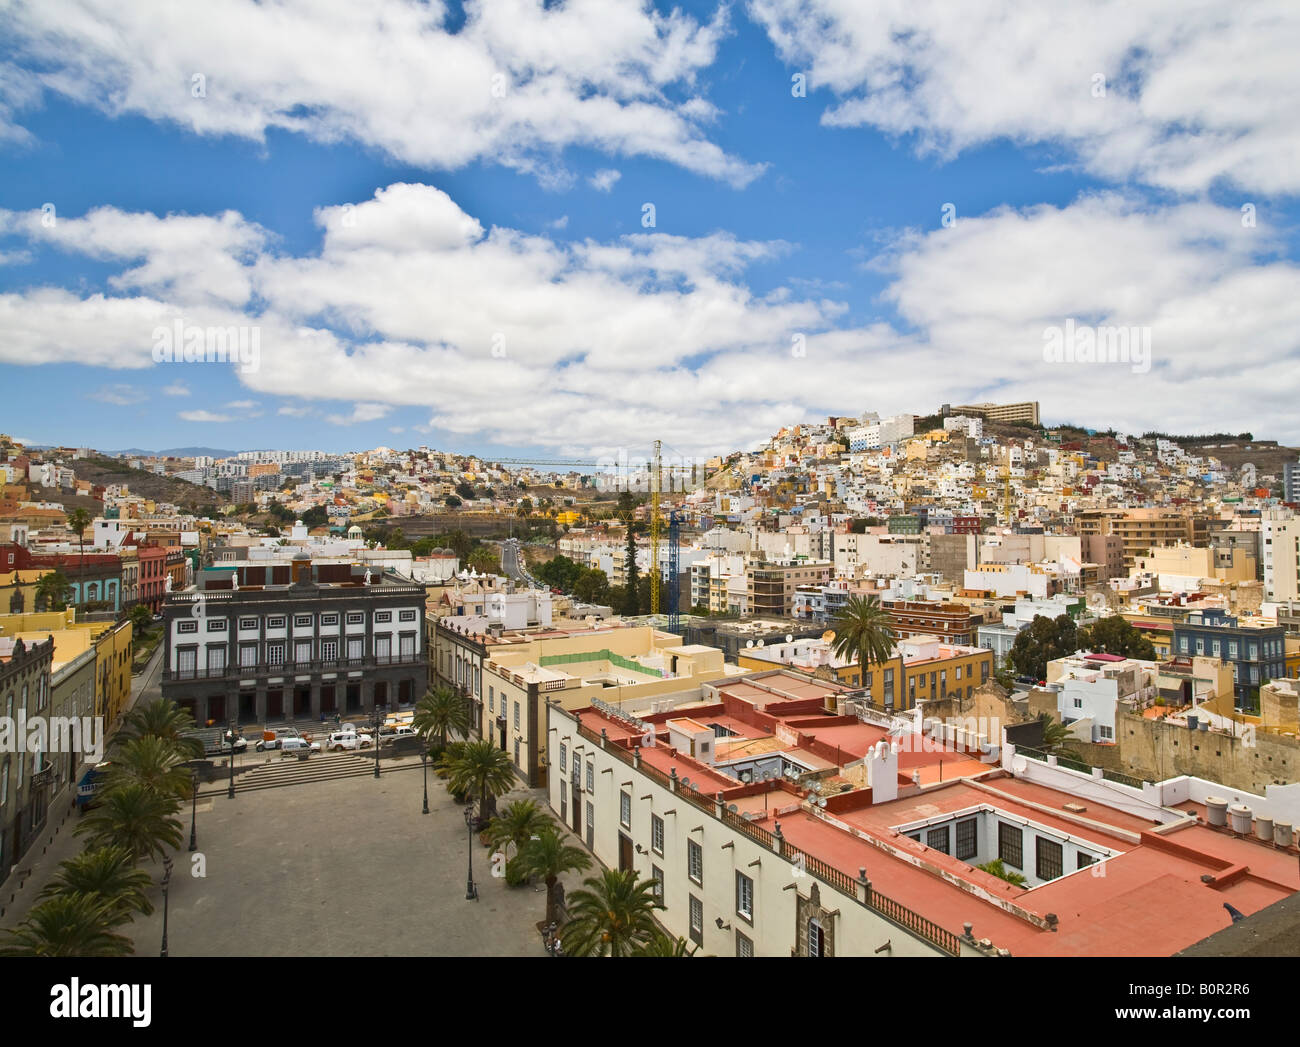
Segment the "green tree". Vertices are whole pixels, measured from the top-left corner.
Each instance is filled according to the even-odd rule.
[[[84,579],[84,553],[85,529],[90,526],[92,518],[84,508],[79,507],[72,510],[67,516],[68,527],[77,535],[80,549],[79,564],[79,573]],[[84,585],[83,587],[83,601],[84,599]]]
[[[1018,675],[1036,680],[1045,680],[1047,672],[1047,663],[1074,653],[1077,649],[1081,638],[1074,621],[1069,615],[1063,614],[1051,619],[1037,614],[1029,625],[1018,633],[1012,646],[1009,657],[1012,665]]]
[[[457,495],[464,500],[472,500],[475,496],[474,488],[467,481],[460,481],[454,488]]]
[[[832,623],[835,634],[834,653],[842,659],[856,661],[860,670],[859,682],[862,687],[866,685],[868,665],[884,663],[892,656],[896,635],[890,616],[877,597],[873,595],[865,597],[855,596],[849,598]]]
[[[519,800],[505,806],[489,825],[489,839],[492,846],[504,853],[508,847],[513,847],[516,856],[521,854],[530,840],[548,829],[554,830],[554,823],[550,816],[532,800]]]
[[[553,825],[541,831],[535,839],[529,839],[517,860],[519,869],[524,876],[533,876],[543,880],[546,886],[546,907],[545,920],[547,924],[558,922],[556,886],[561,876],[569,872],[582,872],[591,867],[592,861],[585,850],[567,843]]]
[[[427,693],[416,705],[413,726],[417,733],[427,740],[437,736],[439,752],[446,749],[448,733],[454,732],[468,738],[472,720],[468,701],[449,687],[438,686]]]
[[[1054,720],[1050,714],[1044,712],[1040,714],[1039,719],[1042,729],[1042,746],[1044,750],[1055,755],[1078,759],[1078,753],[1069,748],[1069,744],[1075,740],[1069,729],[1064,723]]]
[[[138,634],[148,629],[152,624],[152,614],[148,606],[141,604],[137,604],[132,609],[129,616],[132,623],[133,629]]]
[[[688,957],[694,954],[694,948],[687,938],[670,936],[656,929],[646,944],[636,951],[635,955],[649,957]]]
[[[115,922],[126,922],[135,914],[150,915],[154,909],[146,894],[152,882],[148,874],[137,867],[128,847],[110,846],[86,851],[61,863],[60,870],[40,894],[40,900],[73,893],[97,896],[107,904]]]
[[[581,602],[590,603],[603,603],[608,599],[610,590],[608,579],[604,571],[596,568],[584,570],[574,584],[572,592],[575,599]]]
[[[457,495],[447,495],[444,499],[444,505],[448,508],[458,508],[462,506],[463,502]]]
[[[170,699],[160,698],[137,706],[124,718],[120,740],[155,736],[171,742],[178,752],[189,758],[201,758],[204,754],[203,744],[196,738],[186,737],[186,733],[194,731],[196,726],[191,713]]]
[[[489,739],[466,742],[458,751],[444,755],[444,764],[448,771],[448,781],[453,792],[460,795],[478,796],[479,802],[479,817],[481,822],[489,816],[488,806],[489,796],[493,799],[510,791],[517,783],[514,767],[507,753],[493,745]]]
[[[64,611],[72,592],[72,586],[62,571],[57,568],[42,575],[37,582],[35,599],[37,610]]]
[[[134,952],[132,940],[113,932],[121,922],[112,905],[97,896],[73,892],[50,898],[34,907],[23,922],[13,930],[5,932],[7,938],[0,946],[0,956],[85,957],[126,956]]]
[[[1078,646],[1085,650],[1096,653],[1104,653],[1144,660],[1156,660],[1155,646],[1147,639],[1128,621],[1120,615],[1116,614],[1102,619],[1094,624],[1079,631]]]
[[[74,830],[77,835],[87,834],[91,848],[118,845],[127,847],[136,861],[149,857],[161,857],[168,847],[178,848],[182,840],[181,824],[174,816],[180,806],[178,801],[158,794],[143,784],[128,784],[108,789],[100,801]]]
[[[621,613],[626,616],[635,616],[641,613],[640,591],[638,584],[639,575],[637,566],[635,534],[629,521],[627,532],[627,538],[625,556],[625,570],[626,580],[624,597]]]
[[[479,545],[472,550],[468,558],[467,566],[481,574],[499,574],[502,569],[498,555],[489,546]]]
[[[657,901],[655,879],[637,881],[635,871],[603,870],[599,875],[585,880],[583,888],[572,892],[568,900],[569,920],[565,927],[564,944],[566,953],[571,956],[633,956],[648,945],[659,930],[652,914],[660,907]]]
[[[163,797],[171,797],[182,800],[189,798],[192,788],[191,773],[181,762],[188,757],[172,740],[153,735],[126,740],[118,747],[110,764],[105,784],[108,789],[138,784]]]

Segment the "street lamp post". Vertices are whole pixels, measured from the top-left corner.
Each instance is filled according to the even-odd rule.
[[[197,768],[192,770],[192,817],[191,830],[188,851],[193,852],[197,850],[196,835],[196,816],[197,794],[198,783],[199,777]]]
[[[421,759],[423,768],[424,784],[423,808],[422,813],[426,815],[429,814],[427,779],[428,759],[428,752],[427,745],[421,751]]]
[[[379,729],[381,724],[378,704],[376,705],[373,712],[373,720],[374,730],[372,740],[375,755],[374,772],[374,776],[376,779],[380,778],[379,753],[380,744]]]
[[[474,803],[472,799],[465,809],[464,815],[468,833],[468,863],[466,900],[478,900],[478,893],[474,881],[472,869],[473,831],[475,818]]]
[[[228,791],[228,799],[235,799],[235,777],[234,773],[235,743],[236,736],[233,721],[230,720],[226,737],[230,745],[230,771]]]
[[[165,873],[161,883],[164,901],[164,916],[160,956],[164,958],[168,957],[168,923],[169,907],[168,902],[169,886],[173,865],[172,859],[168,856],[163,857]]]

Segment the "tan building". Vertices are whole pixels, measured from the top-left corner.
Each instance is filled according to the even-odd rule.
[[[798,560],[787,563],[762,562],[748,567],[746,573],[747,582],[748,614],[758,617],[792,617],[798,588],[802,585],[820,585],[830,581],[832,566],[830,561],[810,560]]]
[[[987,403],[950,407],[950,413],[956,415],[972,415],[982,417],[989,421],[1011,424],[1026,424],[1036,426],[1040,425],[1039,401],[1002,404]]]
[[[1265,598],[1271,602],[1286,602],[1300,599],[1300,518],[1277,518],[1270,515],[1261,521],[1263,549],[1263,566]]]
[[[1139,556],[1150,553],[1153,549],[1185,543],[1197,547],[1208,546],[1208,519],[1204,516],[1188,511],[1148,508],[1128,509],[1124,515],[1110,519],[1110,533],[1120,537],[1123,543],[1123,563],[1126,570],[1134,566]]]
[[[501,650],[489,650],[482,672],[482,688],[486,695],[481,735],[511,755],[518,774],[533,788],[546,784],[545,739],[542,735],[547,702],[565,709],[587,708],[595,699],[611,705],[672,694],[694,686],[740,674],[742,670],[724,663],[723,652],[711,647],[681,644],[681,637],[645,626],[592,631],[580,634],[533,639]]]
[[[1246,582],[1255,580],[1256,559],[1244,549],[1215,549],[1207,547],[1194,547],[1184,542],[1171,546],[1154,547],[1147,554],[1136,556],[1129,575],[1146,573],[1158,577],[1162,590],[1197,589],[1201,579],[1215,579],[1221,582]]]

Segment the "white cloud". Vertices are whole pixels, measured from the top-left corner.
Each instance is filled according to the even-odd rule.
[[[591,458],[661,438],[686,455],[751,445],[791,421],[869,409],[928,411],[943,403],[990,399],[1039,399],[1046,415],[1135,430],[1257,429],[1263,416],[1279,440],[1300,437],[1291,406],[1300,394],[1296,331],[1300,329],[1300,281],[1295,264],[1279,260],[1280,239],[1263,227],[1245,229],[1235,208],[1196,203],[1157,207],[1122,194],[1087,195],[1063,207],[1004,208],[925,233],[906,231],[879,238],[874,265],[888,281],[881,303],[897,312],[897,322],[851,323],[829,286],[786,287],[756,296],[744,282],[748,266],[789,255],[792,244],[743,241],[725,234],[693,238],[651,233],[568,244],[499,227],[486,230],[444,194],[428,186],[395,185],[354,208],[321,210],[322,244],[297,255],[266,249],[241,265],[260,315],[190,305],[180,284],[174,300],[76,295],[50,288],[0,296],[0,362],[73,362],[113,367],[152,366],[147,335],[158,315],[186,314],[257,324],[261,331],[260,369],[237,377],[253,397],[297,397],[276,410],[288,418],[324,414],[337,426],[378,421],[400,406],[424,410],[418,433],[438,429],[469,442],[559,448]],[[1150,327],[1154,364],[1146,375],[1117,366],[1048,365],[1043,359],[1043,331],[1072,319],[1081,324]],[[231,415],[189,411],[183,419],[215,422]]]
[[[103,387],[87,396],[91,399],[118,406],[127,406],[145,401],[149,397],[141,390],[128,384],[119,383]]]
[[[559,231],[566,229],[569,223],[569,215],[564,215],[547,224],[549,228]]]
[[[247,0],[212,0],[194,7],[164,0],[45,0],[10,7],[7,30],[18,56],[40,73],[0,76],[0,133],[26,134],[4,115],[33,105],[37,86],[115,115],[138,114],[207,135],[234,135],[262,142],[271,129],[287,129],[323,142],[352,141],[379,149],[402,163],[449,170],[483,159],[563,180],[554,160],[567,145],[593,147],[618,155],[656,158],[737,185],[747,184],[763,168],[728,155],[703,134],[708,105],[694,96],[696,74],[710,66],[728,26],[725,6],[706,24],[675,10],[666,16],[640,0],[574,0],[547,8],[535,0],[469,0],[459,32],[446,31],[447,5],[406,0],[285,0],[271,5]]]
[[[181,397],[191,395],[191,390],[184,382],[178,381],[167,385],[162,390],[163,394],[169,396]]]
[[[1006,0],[967,0],[957,8],[895,0],[863,5],[859,0],[750,0],[749,11],[766,29],[782,58],[792,67],[809,73],[810,88],[828,88],[840,100],[823,114],[823,123],[837,127],[871,126],[892,135],[915,135],[918,151],[946,156],[996,139],[1063,145],[1091,173],[1120,182],[1132,179],[1184,193],[1198,194],[1220,178],[1251,192],[1282,194],[1300,191],[1300,80],[1294,69],[1300,45],[1300,9],[1290,0],[1259,0],[1235,5],[1205,0],[1104,0],[1082,5],[1024,4]],[[1105,95],[1094,94],[1094,82],[1105,87]]]
[[[588,181],[598,191],[607,193],[611,192],[614,186],[621,179],[621,172],[614,169],[600,169]]]
[[[258,402],[251,400],[236,400],[223,405],[228,409],[247,411],[251,411],[258,407]]]
[[[201,423],[225,423],[237,420],[235,416],[216,413],[205,410],[193,410],[178,412],[178,417],[185,421]]]

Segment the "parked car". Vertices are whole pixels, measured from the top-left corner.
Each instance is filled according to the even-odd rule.
[[[287,753],[321,752],[321,744],[317,742],[309,742],[305,739],[300,737],[288,737],[278,740],[278,747],[282,754]]]
[[[281,742],[287,738],[301,738],[298,728],[288,727],[263,731],[262,738],[255,746],[257,752],[281,748]]]
[[[326,746],[330,751],[337,752],[348,750],[365,749],[370,747],[373,743],[372,735],[358,733],[354,731],[340,731],[329,735]]]
[[[414,737],[418,736],[418,732],[413,727],[408,724],[397,724],[399,725],[387,726],[382,727],[380,731],[380,742],[389,741],[397,738]]]

